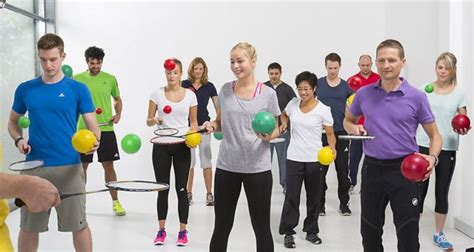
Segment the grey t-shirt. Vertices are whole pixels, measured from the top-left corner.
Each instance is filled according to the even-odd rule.
[[[260,140],[252,128],[251,123],[255,115],[259,112],[266,111],[276,116],[280,116],[280,111],[276,94],[274,90],[263,85],[260,93],[250,100],[244,100],[234,94],[233,87],[233,83],[229,82],[223,86],[218,96],[217,104],[220,109],[221,117],[221,126],[224,137],[221,142],[217,162],[217,168],[231,172],[242,173],[259,173],[271,170],[270,147],[270,143]]]

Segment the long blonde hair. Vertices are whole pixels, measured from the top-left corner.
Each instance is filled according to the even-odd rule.
[[[446,66],[448,68],[451,70],[451,78],[450,82],[454,85],[458,84],[457,83],[457,59],[455,55],[449,52],[445,52],[441,54],[440,54],[437,59],[436,61],[435,68],[436,69],[438,62],[443,61],[443,62]]]

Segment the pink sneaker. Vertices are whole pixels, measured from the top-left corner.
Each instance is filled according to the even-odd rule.
[[[178,233],[177,246],[186,246],[188,244],[187,231],[188,230],[183,230]]]
[[[165,229],[160,229],[157,234],[154,240],[154,244],[157,245],[161,245],[165,244],[165,240],[167,235]]]

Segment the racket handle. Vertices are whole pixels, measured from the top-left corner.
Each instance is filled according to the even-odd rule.
[[[25,205],[24,201],[20,200],[22,199],[16,198],[14,202],[15,205],[19,208],[25,206]]]
[[[195,133],[205,133],[208,131],[206,130],[208,129],[204,128],[199,130]]]

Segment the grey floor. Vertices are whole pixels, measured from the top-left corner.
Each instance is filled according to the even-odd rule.
[[[155,207],[157,196],[153,193],[120,193],[120,199],[127,211],[127,215],[123,217],[117,217],[112,214],[109,195],[105,193],[89,195],[87,205],[88,221],[92,230],[94,251],[208,251],[209,240],[213,230],[214,215],[213,208],[205,205],[205,190],[200,168],[196,169],[194,193],[196,202],[190,207],[189,226],[189,246],[185,248],[175,246],[178,229],[178,224],[176,196],[174,189],[170,194],[170,205],[167,228],[168,235],[167,244],[159,247],[153,245],[152,241],[157,230],[156,212]],[[320,236],[324,242],[320,245],[314,245],[304,240],[304,234],[301,230],[301,226],[297,227],[296,243],[297,247],[294,251],[308,251],[312,250],[327,251],[362,251],[361,240],[359,232],[360,200],[357,187],[356,194],[351,197],[352,216],[344,217],[338,214],[337,186],[334,168],[328,174],[329,187],[326,206],[327,216],[320,218]],[[228,251],[255,251],[255,239],[251,226],[245,196],[242,192],[239,202],[234,225],[229,241]],[[50,231],[40,235],[40,251],[73,251],[71,234],[58,232],[55,213],[53,212],[50,222]],[[284,196],[278,183],[278,173],[274,171],[274,180],[271,215],[273,236],[275,244],[275,251],[288,251],[283,246],[283,238],[278,233],[278,227]],[[422,251],[441,251],[432,244],[431,239],[434,228],[433,212],[425,208],[425,213],[422,217],[420,225],[420,239]],[[451,222],[445,230],[450,240],[455,246],[455,251],[464,251],[465,248],[474,246],[474,241],[453,228]],[[396,251],[396,236],[389,206],[383,239],[386,251]],[[101,188],[102,168],[94,163],[89,169],[89,178],[88,189]],[[141,177],[137,177],[137,171],[118,166],[118,172],[121,178],[133,178],[152,179],[152,167],[144,169]],[[20,215],[18,211],[14,211],[7,220],[12,235],[12,239],[16,243],[18,236]],[[305,214],[305,202],[303,193],[301,211]]]

